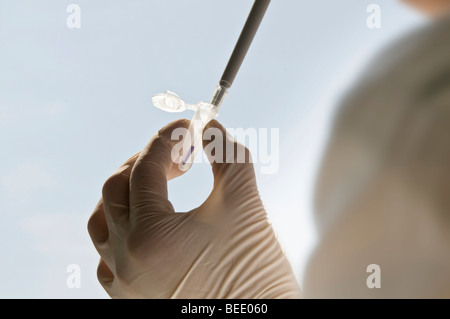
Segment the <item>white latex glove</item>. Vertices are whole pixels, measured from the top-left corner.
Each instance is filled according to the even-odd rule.
[[[167,195],[167,181],[183,173],[171,159],[171,149],[178,142],[170,139],[172,131],[177,127],[188,127],[189,120],[181,120],[172,123],[162,129],[150,141],[143,151],[128,160],[104,184],[102,197],[88,223],[89,233],[101,257],[98,269],[98,279],[109,295],[117,298],[299,298],[299,289],[290,265],[283,253],[268,219],[258,192],[252,163],[212,163],[214,178],[214,188],[207,200],[199,207],[187,213],[175,213]],[[218,122],[213,120],[204,128],[215,127],[222,131],[224,142],[233,147],[243,147],[235,142]]]

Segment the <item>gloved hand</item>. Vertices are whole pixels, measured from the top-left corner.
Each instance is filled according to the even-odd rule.
[[[171,132],[178,127],[188,128],[189,120],[180,120],[172,123],[160,130],[150,141],[143,151],[128,160],[104,184],[102,196],[89,221],[88,228],[91,238],[101,257],[98,269],[98,279],[109,295],[117,298],[299,298],[299,288],[289,263],[283,253],[267,217],[257,189],[253,166],[249,161],[249,151],[235,141],[217,121],[211,121],[204,130],[214,129],[222,135],[214,137],[223,139],[223,147],[243,148],[247,157],[246,163],[228,163],[240,153],[223,154],[224,163],[212,163],[214,178],[214,187],[210,195],[202,205],[187,213],[175,213],[167,195],[167,180],[182,174],[171,158],[171,149],[178,141],[171,140]]]

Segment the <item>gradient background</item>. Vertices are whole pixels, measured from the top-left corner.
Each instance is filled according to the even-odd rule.
[[[191,118],[193,113],[169,114],[152,107],[151,95],[171,89],[190,103],[209,99],[221,75],[252,5],[252,0],[207,0],[113,1],[1,0],[0,5],[0,228],[0,298],[107,298],[96,278],[98,256],[86,230],[87,221],[100,196],[103,183],[121,163],[140,150],[159,128],[180,117]],[[316,171],[332,112],[342,94],[352,86],[352,80],[377,51],[409,30],[424,23],[424,19],[397,1],[333,0],[273,0],[253,44],[230,92],[221,109],[219,121],[229,128],[280,128],[280,170],[274,175],[262,175],[257,164],[256,171],[261,194],[274,228],[300,282],[305,262],[316,238],[312,216],[311,199]],[[177,211],[187,211],[201,204],[212,188],[212,173],[208,163],[197,164],[185,175],[169,183],[170,199]],[[382,6],[382,29],[368,29],[366,7],[372,3]],[[81,6],[81,29],[68,29],[66,8],[71,2]],[[81,289],[69,289],[66,285],[68,264],[78,264],[81,269]]]

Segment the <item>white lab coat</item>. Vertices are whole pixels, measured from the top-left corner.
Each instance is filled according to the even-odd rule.
[[[433,298],[450,297],[450,15],[409,35],[378,56],[359,80],[355,89],[346,96],[338,110],[317,183],[315,216],[320,240],[309,261],[304,277],[303,291],[306,298]]]

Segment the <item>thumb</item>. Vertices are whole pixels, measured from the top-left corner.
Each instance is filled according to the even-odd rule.
[[[255,176],[252,158],[249,150],[243,145],[237,142],[217,120],[211,120],[205,127],[203,135],[203,147],[207,157],[212,167],[214,178],[214,189],[220,189],[229,195],[236,197],[237,194],[247,194],[255,192],[258,194]]]

